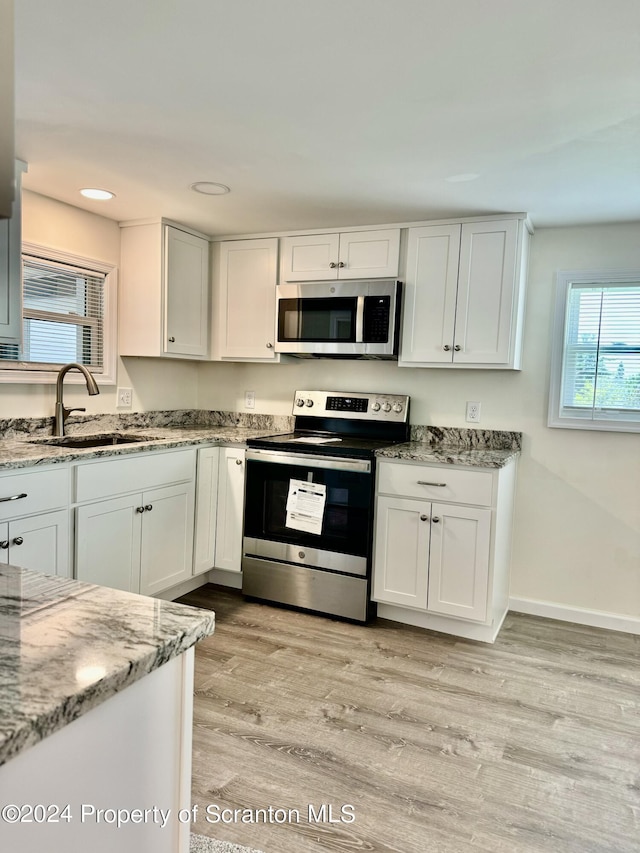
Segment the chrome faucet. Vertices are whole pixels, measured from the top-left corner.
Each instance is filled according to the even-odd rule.
[[[66,420],[70,413],[74,411],[86,411],[86,408],[66,408],[63,403],[63,381],[67,372],[74,369],[78,370],[84,375],[86,382],[88,394],[92,396],[99,394],[99,389],[93,376],[85,366],[77,363],[70,363],[63,366],[58,373],[56,384],[56,399],[55,408],[54,431],[54,436],[63,436]]]

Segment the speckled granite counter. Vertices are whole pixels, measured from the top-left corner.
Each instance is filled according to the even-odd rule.
[[[99,457],[124,455],[177,447],[211,443],[230,444],[243,443],[249,438],[290,431],[291,418],[265,415],[248,415],[226,412],[187,411],[141,413],[69,418],[67,433],[75,436],[113,432],[124,432],[146,439],[122,445],[82,449],[61,447],[44,443],[52,437],[52,422],[51,418],[0,420],[0,470],[13,469]]]
[[[411,426],[411,441],[379,450],[376,455],[381,458],[413,461],[427,463],[440,463],[473,467],[501,468],[520,455],[522,434],[517,432],[479,430],[422,426]]]
[[[47,737],[213,633],[215,616],[212,612],[11,567],[3,565],[0,569],[0,765]]]

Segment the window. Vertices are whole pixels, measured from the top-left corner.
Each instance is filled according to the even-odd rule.
[[[563,271],[558,274],[556,311],[550,392],[549,426],[601,430],[640,431],[640,271],[625,271],[575,272]]]
[[[88,367],[102,384],[115,381],[114,310],[115,270],[112,266],[38,247],[23,245],[22,266],[23,334],[21,343],[0,344],[0,374],[5,381],[53,381],[60,366],[70,362],[78,362]]]

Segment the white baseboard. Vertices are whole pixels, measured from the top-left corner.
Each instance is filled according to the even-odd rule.
[[[509,610],[521,613],[560,620],[588,626],[601,628],[640,635],[640,619],[611,613],[566,606],[549,602],[537,601],[524,598],[510,597],[509,602]]]

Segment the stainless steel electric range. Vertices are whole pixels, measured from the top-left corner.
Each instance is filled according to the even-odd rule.
[[[243,593],[247,596],[362,622],[374,615],[374,606],[370,601],[375,471],[375,451],[381,447],[409,440],[409,397],[401,395],[315,391],[297,391],[294,397],[295,432],[249,440],[246,456],[246,481],[243,550]]]

